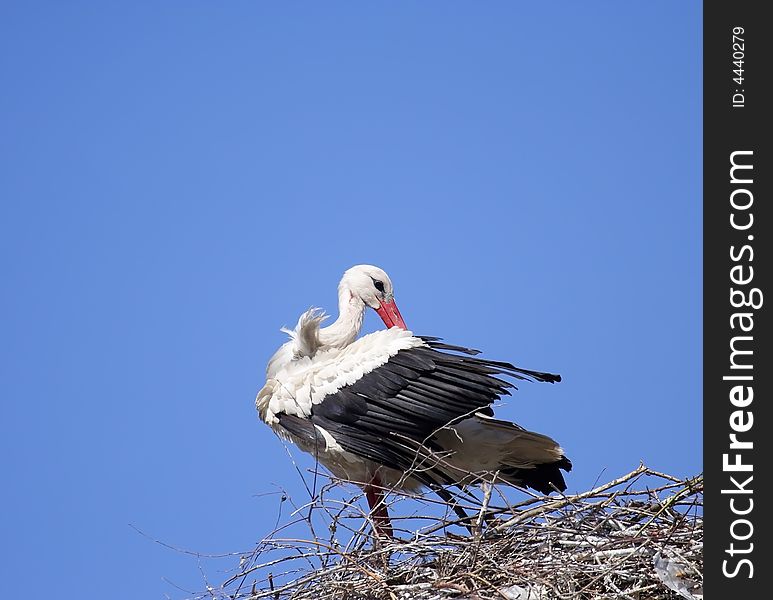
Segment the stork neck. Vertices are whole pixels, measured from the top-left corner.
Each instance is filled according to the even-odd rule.
[[[320,341],[322,345],[341,348],[349,345],[357,338],[362,326],[366,305],[359,297],[354,295],[349,288],[339,289],[339,318],[328,327],[320,329]]]

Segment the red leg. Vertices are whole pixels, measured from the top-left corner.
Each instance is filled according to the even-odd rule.
[[[366,498],[368,502],[374,524],[376,534],[382,534],[391,538],[393,537],[393,531],[387,508],[385,501],[380,479],[378,475],[374,475],[369,484],[364,487]]]

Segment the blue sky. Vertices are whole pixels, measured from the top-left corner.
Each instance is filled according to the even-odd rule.
[[[702,471],[701,265],[701,7],[697,2],[424,3],[175,2],[5,2],[0,7],[0,259],[2,263],[2,456],[6,487],[2,497],[0,563],[7,597],[48,589],[65,598],[109,592],[113,599],[186,597],[168,581],[192,591],[204,587],[196,559],[152,543],[129,525],[173,546],[209,553],[247,550],[274,527],[277,485],[301,495],[302,484],[281,443],[258,419],[253,406],[267,360],[284,338],[278,330],[313,304],[335,312],[337,279],[349,265],[372,262],[390,272],[403,316],[414,331],[485,350],[485,356],[564,375],[558,386],[524,384],[498,413],[560,441],[576,466],[568,478],[570,493],[629,471],[640,462],[681,477]],[[381,325],[371,313],[367,329]]]

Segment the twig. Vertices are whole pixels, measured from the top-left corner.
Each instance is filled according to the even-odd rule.
[[[331,600],[346,599],[437,600],[448,597],[511,598],[517,585],[535,597],[566,600],[597,599],[675,598],[657,576],[652,559],[657,552],[678,563],[692,583],[699,587],[702,579],[702,478],[682,480],[640,466],[628,474],[583,493],[558,497],[533,496],[511,504],[512,486],[500,481],[482,482],[481,499],[463,503],[473,516],[471,536],[451,534],[446,528],[454,524],[444,503],[431,496],[391,490],[389,500],[396,532],[404,538],[376,542],[369,533],[359,491],[343,498],[333,493],[343,483],[331,477],[325,485],[315,487],[313,496],[289,516],[259,543],[249,558],[242,557],[238,571],[217,589],[210,586],[195,599],[240,600]],[[308,520],[308,508],[313,506],[315,526],[323,522],[330,538],[292,536]],[[495,491],[510,508],[492,506]],[[635,486],[641,476],[646,476],[649,487]],[[243,589],[247,577],[253,578],[249,592]],[[191,552],[199,562],[208,557]]]

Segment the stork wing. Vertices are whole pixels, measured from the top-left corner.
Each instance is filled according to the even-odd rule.
[[[320,427],[331,436],[344,450],[399,470],[407,470],[416,464],[417,449],[433,449],[432,436],[442,428],[478,413],[493,415],[490,405],[515,386],[500,377],[504,375],[523,380],[558,382],[561,376],[521,369],[510,364],[473,357],[477,351],[441,343],[438,338],[414,338],[416,345],[400,349],[352,382],[331,391],[311,403],[305,422],[279,417],[279,425],[295,435],[308,439]],[[441,474],[426,472],[418,477],[428,484],[448,483]],[[305,431],[295,431],[302,426]]]

